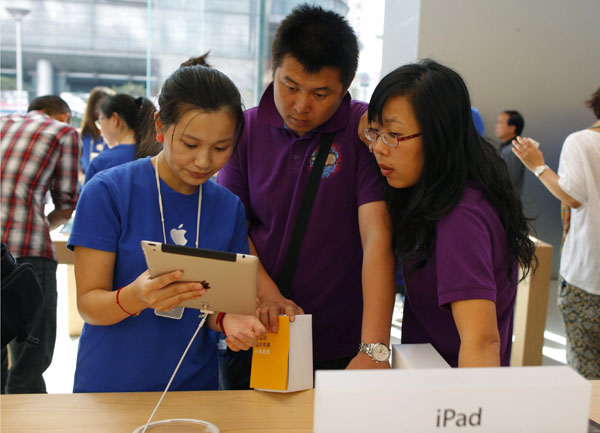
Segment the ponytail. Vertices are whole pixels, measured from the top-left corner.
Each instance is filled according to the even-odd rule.
[[[154,114],[156,112],[156,108],[152,102],[147,98],[139,97],[135,101],[138,106],[138,109],[136,125],[134,131],[134,135],[136,143],[136,158],[144,158],[148,156],[154,156],[158,154],[162,147],[155,139]]]
[[[133,132],[136,146],[135,153],[136,159],[155,155],[160,152],[161,148],[154,138],[154,124],[153,119],[156,108],[150,100],[144,97],[135,98],[126,94],[115,94],[117,95],[107,97],[102,104],[101,110],[106,117],[110,117],[113,113],[117,113],[119,116]]]

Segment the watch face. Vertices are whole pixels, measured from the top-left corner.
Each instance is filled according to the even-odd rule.
[[[535,175],[538,177],[545,171],[547,166],[545,165],[541,166],[539,166],[535,167]]]
[[[373,348],[372,353],[375,360],[380,362],[387,361],[389,358],[389,354],[390,354],[389,350],[387,346],[383,344],[376,344]]]

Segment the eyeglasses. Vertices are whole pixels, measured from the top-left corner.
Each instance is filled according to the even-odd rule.
[[[384,144],[390,147],[396,147],[399,142],[419,137],[423,134],[422,133],[418,133],[406,136],[401,136],[399,137],[392,133],[380,132],[373,128],[365,128],[363,131],[367,140],[374,144],[380,136]]]
[[[100,130],[102,129],[101,124],[101,120],[107,119],[105,118],[107,117],[100,117],[94,122],[97,129]]]

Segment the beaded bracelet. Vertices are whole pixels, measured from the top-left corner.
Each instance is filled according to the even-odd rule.
[[[136,317],[140,315],[140,312],[133,314],[129,312],[123,307],[119,301],[119,294],[123,287],[122,287],[118,289],[116,293],[116,302],[123,312],[130,316],[134,316]]]
[[[216,323],[218,324],[220,328],[223,333],[227,338],[227,334],[225,331],[223,324],[223,320],[226,313],[222,312],[219,312],[216,319]]]

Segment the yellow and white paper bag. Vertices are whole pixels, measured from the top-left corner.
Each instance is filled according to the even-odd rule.
[[[290,322],[288,316],[279,316],[279,331],[275,333],[267,332],[266,336],[260,339],[258,346],[253,349],[251,372],[250,387],[259,390],[278,392],[291,392],[313,388],[312,324],[312,315],[306,314],[304,315],[295,315],[295,322]]]

